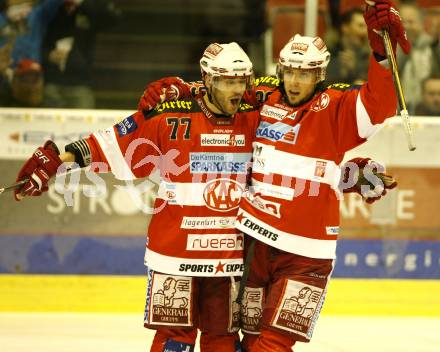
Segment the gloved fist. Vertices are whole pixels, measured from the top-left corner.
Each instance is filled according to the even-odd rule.
[[[373,51],[383,57],[386,57],[386,53],[383,41],[382,30],[387,30],[389,34],[394,54],[396,53],[397,42],[406,54],[408,54],[410,50],[410,43],[407,38],[406,32],[403,26],[400,14],[391,0],[368,0],[367,3],[372,5],[374,2],[374,6],[367,6],[366,10],[364,13],[364,18],[367,25],[370,45]]]
[[[30,159],[28,159],[21,169],[17,177],[16,182],[19,182],[24,180],[28,180],[24,185],[14,191],[14,196],[17,201],[21,200],[24,196],[38,196],[48,190],[48,182],[50,178],[56,174],[58,167],[63,163],[59,157],[59,151],[54,142],[47,140],[43,147],[38,147]]]
[[[155,108],[157,104],[164,102],[165,100],[169,101],[173,101],[179,99],[185,98],[191,96],[189,88],[181,78],[177,77],[167,77],[162,79],[155,81],[149,84],[145,89],[143,95],[140,99],[138,106],[138,110],[140,111],[144,110],[149,111]]]
[[[368,158],[355,158],[350,160],[342,166],[342,173],[340,185],[340,189],[345,193],[359,193],[366,202],[370,204],[380,199],[381,197],[386,195],[388,189],[394,189],[397,185],[396,180],[390,175],[386,174],[384,166]]]

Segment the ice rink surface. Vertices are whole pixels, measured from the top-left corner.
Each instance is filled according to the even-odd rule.
[[[153,333],[142,327],[142,315],[138,314],[78,313],[74,314],[54,313],[0,313],[0,352],[148,352]],[[293,350],[297,352],[440,352],[440,318],[394,317],[365,317],[331,316],[321,316],[317,325],[313,339],[310,344],[300,344]]]

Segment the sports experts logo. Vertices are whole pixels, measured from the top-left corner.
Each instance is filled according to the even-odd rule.
[[[278,234],[268,230],[265,228],[255,223],[243,215],[243,213],[240,213],[237,217],[237,222],[238,222],[249,229],[255,234],[257,234],[267,238],[275,242],[278,238]]]
[[[235,273],[239,275],[243,272],[244,268],[244,264],[232,264],[222,263],[220,260],[217,265],[211,264],[183,264],[185,263],[180,264],[179,269],[180,272],[189,273],[212,273],[216,275],[220,273]]]

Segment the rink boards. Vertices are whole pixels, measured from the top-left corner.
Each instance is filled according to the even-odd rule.
[[[146,272],[143,262],[145,250],[145,237],[135,236],[120,237],[110,236],[63,236],[53,235],[37,236],[16,235],[0,235],[0,247],[2,253],[0,257],[0,273],[11,274],[58,274],[109,275],[142,275]],[[440,241],[427,240],[379,239],[342,239],[338,241],[336,262],[333,277],[340,278],[424,279],[440,279]]]
[[[145,270],[142,260],[144,252],[144,239],[140,237],[119,238],[102,236],[93,238],[65,236],[61,238],[52,236],[17,236],[0,236],[0,248],[14,249],[0,257],[0,305],[0,311],[109,312],[142,312],[144,303],[146,283]],[[440,316],[440,242],[436,241],[378,240],[340,240],[337,249],[338,257],[323,314],[344,315]]]
[[[69,275],[0,275],[0,312],[105,312],[114,313],[143,312],[145,299],[146,278],[139,276],[101,276],[89,275],[85,276]],[[339,279],[332,279],[322,314],[327,315],[378,316],[415,316],[440,317],[440,282],[436,280],[391,280]]]
[[[82,174],[77,188],[69,194],[57,192],[53,186],[47,196],[15,203],[9,193],[0,199],[0,311],[135,312],[143,311],[145,284],[143,261],[146,233],[149,215],[140,211],[123,189],[126,183],[114,180],[110,175],[100,175],[107,186],[107,193],[101,197],[89,197],[91,182]],[[399,182],[399,187],[380,202],[372,206],[366,205],[359,197],[345,196],[341,204],[342,231],[337,250],[338,258],[323,314],[440,316],[440,217],[435,214],[440,205],[440,154],[437,149],[440,124],[436,119],[422,119],[415,122],[417,151],[413,153],[406,151],[403,129],[398,120],[393,122],[368,143],[347,155],[346,159],[356,156],[368,156],[385,163]],[[62,148],[65,144],[99,128],[103,128],[131,113],[124,111],[41,110],[0,109],[2,128],[0,132],[0,185],[7,185],[14,180],[24,158],[46,139],[51,138]],[[74,202],[71,206],[67,205],[67,197]],[[147,195],[144,200],[147,204],[152,199]],[[150,185],[154,188],[154,178]]]

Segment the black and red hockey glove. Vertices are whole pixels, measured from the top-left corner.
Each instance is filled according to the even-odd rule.
[[[391,0],[371,0],[367,2],[375,2],[375,6],[367,6],[364,14],[364,18],[367,25],[369,42],[373,52],[385,58],[386,54],[382,34],[382,30],[388,30],[394,54],[396,53],[397,44],[398,42],[402,49],[407,54],[409,53],[411,45],[407,38],[406,32],[404,28],[400,14]]]
[[[167,77],[162,79],[155,81],[147,85],[142,96],[139,101],[138,106],[138,111],[142,111],[144,110],[149,111],[155,108],[157,104],[161,103],[165,101],[173,101],[179,99],[186,98],[191,96],[190,89],[181,78],[177,77]]]
[[[397,181],[390,175],[386,174],[384,166],[368,158],[355,158],[350,160],[341,166],[342,171],[340,183],[340,190],[344,193],[358,193],[368,203],[372,203],[378,200],[387,193],[387,190],[397,187]]]
[[[48,190],[48,183],[51,177],[52,177],[56,174],[58,167],[63,163],[59,157],[59,151],[55,143],[49,140],[45,142],[44,146],[36,149],[31,158],[27,160],[21,169],[17,177],[16,182],[19,182],[24,180],[28,180],[24,185],[14,191],[14,198],[18,201],[25,196],[38,196]]]

